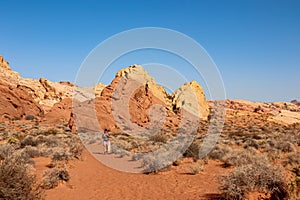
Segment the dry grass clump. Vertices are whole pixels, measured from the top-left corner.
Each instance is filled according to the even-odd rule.
[[[32,200],[41,199],[42,195],[41,191],[37,185],[36,182],[35,176],[30,172],[28,164],[25,162],[28,158],[23,158],[24,154],[18,153],[14,153],[16,154],[9,155],[1,161],[0,166],[0,199],[15,200]]]
[[[252,149],[249,149],[245,150],[236,150],[232,151],[222,158],[225,167],[236,166],[240,166],[249,164],[253,164],[257,162],[262,162],[266,160],[266,158],[265,157],[256,155],[256,151]]]
[[[1,161],[10,156],[14,153],[15,149],[12,145],[8,144],[0,144],[0,161]]]
[[[194,141],[188,148],[184,154],[182,155],[185,157],[189,157],[193,158],[194,162],[195,161],[199,159],[199,153],[200,145]]]
[[[223,159],[228,153],[232,151],[233,150],[229,147],[224,145],[218,145],[220,144],[216,145],[208,155],[209,158],[215,160],[223,160]]]
[[[291,152],[295,151],[295,147],[294,144],[290,143],[292,142],[286,141],[282,141],[278,140],[275,145],[275,148],[281,151],[286,153],[287,152]]]
[[[82,155],[83,147],[82,143],[79,141],[77,140],[79,139],[74,139],[76,140],[71,140],[67,143],[69,148],[69,152],[70,152],[73,158],[80,159],[81,155]]]
[[[40,151],[37,147],[29,146],[25,146],[22,150],[22,151],[25,155],[26,153],[28,157],[32,158],[41,156],[41,152]]]
[[[299,165],[292,170],[292,171],[295,175],[294,181],[293,179],[289,185],[289,199],[292,200],[299,200],[300,198],[300,165]]]
[[[47,129],[39,132],[39,135],[47,135],[45,136],[50,135],[55,135],[59,133],[60,131],[58,129],[50,128],[51,129]]]
[[[68,182],[70,178],[70,176],[66,168],[61,168],[55,167],[46,171],[45,172],[43,176],[42,181],[41,187],[45,189],[51,189],[56,187],[57,185],[58,187],[59,182]]]
[[[284,167],[289,166],[291,166],[300,165],[300,152],[298,151],[296,152],[289,153],[283,161],[282,163]]]
[[[83,146],[79,138],[79,136],[71,133],[65,132],[63,130],[51,129],[42,129],[27,135],[20,140],[19,144],[22,149],[29,154],[30,157],[36,157],[40,156],[51,157],[54,161],[70,160],[75,158],[78,159],[80,158],[82,150],[83,150]]]
[[[168,139],[168,136],[165,134],[160,133],[156,134],[150,137],[149,140],[154,142],[155,143],[167,143]]]
[[[37,142],[36,138],[31,135],[28,135],[20,141],[20,147],[23,148],[26,146],[37,146],[38,142]]]
[[[277,199],[279,200],[287,198],[288,194],[288,188],[286,183],[284,179],[284,176],[281,170],[272,166],[270,163],[264,162],[257,162],[259,163],[254,163],[240,166],[235,168],[229,175],[222,177],[221,182],[221,187],[220,187],[224,199],[233,200],[231,199],[241,200],[246,198],[249,193],[254,192],[258,192],[267,194],[273,199]]]
[[[186,173],[189,174],[194,175],[198,174],[204,170],[204,166],[205,164],[203,160],[198,160],[197,162],[193,162],[191,165],[186,168]]]
[[[143,157],[142,164],[141,166],[144,168],[143,172],[147,174],[147,173],[156,172],[160,169],[164,167],[164,166],[161,162],[160,160],[156,159],[155,158],[155,157],[147,155],[146,157]]]
[[[254,139],[247,139],[244,144],[243,147],[245,148],[252,147],[256,149],[259,149],[260,146],[258,142]]]
[[[66,161],[71,159],[72,158],[72,154],[70,152],[63,148],[59,147],[56,147],[52,149],[51,157],[53,161],[61,161],[66,160]]]

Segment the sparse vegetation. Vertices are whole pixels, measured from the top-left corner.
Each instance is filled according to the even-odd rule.
[[[43,196],[43,189],[49,189],[55,187],[60,181],[67,182],[70,178],[65,166],[66,161],[73,159],[80,159],[83,146],[78,136],[69,132],[65,132],[65,126],[58,126],[54,129],[46,126],[41,126],[31,123],[33,124],[16,124],[18,131],[15,131],[13,126],[0,124],[1,141],[0,148],[0,199],[19,200],[41,199]],[[42,184],[36,182],[36,178],[32,170],[34,161],[30,158],[35,158],[38,157],[48,157],[52,159],[50,169],[45,174],[41,183]]]
[[[159,134],[156,134],[150,137],[150,141],[153,141],[155,143],[165,143],[169,140],[168,139],[167,135],[161,133],[157,133]]]
[[[256,163],[257,162],[261,162],[265,160],[265,157],[261,156],[255,155],[256,153],[255,151],[247,150],[236,150],[232,151],[222,158],[225,167],[234,166],[239,166]]]
[[[298,151],[296,152],[289,153],[283,161],[283,166],[293,166],[300,165],[300,152]]]
[[[54,188],[58,185],[60,181],[65,182],[69,181],[70,177],[70,176],[66,168],[60,168],[57,167],[50,169],[46,171],[45,172],[43,176],[42,183],[42,188],[46,189],[50,189]]]
[[[186,172],[188,174],[195,175],[203,171],[204,169],[204,162],[201,160],[196,161],[198,162],[193,162],[192,164],[187,167]]]
[[[184,154],[185,157],[190,157],[194,159],[194,161],[197,161],[199,158],[199,151],[200,147],[198,143],[194,142],[188,147],[188,148]]]
[[[222,186],[220,188],[223,193],[224,199],[233,200],[231,199],[241,200],[245,199],[251,192],[256,192],[265,193],[270,195],[271,199],[285,199],[288,195],[288,190],[287,185],[283,177],[284,176],[281,170],[272,166],[271,164],[264,162],[257,162],[259,163],[254,163],[240,166],[235,168],[229,175],[225,176],[221,179]]]
[[[0,166],[0,199],[15,200],[32,200],[41,199],[42,195],[41,191],[36,183],[35,177],[30,171],[30,169],[26,161],[27,160],[26,156],[24,159],[24,154],[16,153],[8,155],[2,160]]]
[[[215,160],[222,160],[224,156],[226,156],[231,150],[231,148],[227,146],[223,145],[216,145],[208,155],[209,158]]]

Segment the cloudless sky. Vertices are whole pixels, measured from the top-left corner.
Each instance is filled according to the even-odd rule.
[[[0,0],[1,11],[0,24],[0,55],[10,62],[11,67],[25,77],[37,78],[44,77],[53,81],[75,81],[77,72],[81,64],[90,51],[101,42],[114,34],[134,28],[145,27],[162,27],[172,29],[183,33],[194,39],[206,49],[218,67],[223,79],[228,99],[246,99],[256,101],[290,101],[294,99],[300,100],[300,86],[299,82],[300,68],[300,1],[296,0],[245,0],[241,1],[219,0],[202,1],[198,0],[165,1],[159,0],[144,1],[138,0],[112,1],[58,1],[54,0],[32,1]],[[103,81],[108,84],[114,76],[114,72]],[[131,63],[137,63],[138,58]]]

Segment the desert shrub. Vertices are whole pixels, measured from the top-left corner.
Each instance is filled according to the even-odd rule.
[[[24,162],[21,154],[14,154],[9,156],[2,161],[0,165],[0,199],[15,200],[35,200],[41,198],[41,192],[37,186],[35,177],[29,170],[28,165]]]
[[[252,164],[258,162],[264,161],[265,159],[265,158],[261,156],[257,156],[256,154],[257,153],[252,151],[247,149],[248,150],[238,150],[232,151],[222,158],[225,167],[234,166],[240,166],[248,164]]]
[[[4,160],[6,158],[10,156],[14,153],[15,150],[13,146],[9,144],[0,144],[0,160]]]
[[[22,148],[26,146],[37,146],[37,142],[35,138],[33,136],[29,135],[27,135],[24,139],[20,141],[20,145],[21,147]]]
[[[275,145],[275,148],[283,152],[291,152],[295,151],[295,147],[291,142],[285,141],[277,141]]]
[[[38,137],[37,135],[35,139],[37,144],[39,144],[46,143],[47,139],[47,136],[42,135],[38,135]]]
[[[198,161],[193,163],[189,166],[187,167],[186,172],[188,174],[195,175],[203,171],[204,169],[204,162],[202,160],[198,160]]]
[[[297,177],[290,183],[289,188],[289,199],[292,200],[299,200],[300,198],[300,177]]]
[[[156,172],[160,169],[164,167],[165,167],[162,162],[158,159],[157,160],[154,156],[150,155],[146,155],[148,156],[144,156],[142,161],[141,165],[144,169],[143,172],[147,174],[147,173]]]
[[[113,151],[111,152],[115,153],[120,152],[123,150],[128,151],[132,150],[132,146],[130,142],[122,140],[119,141],[114,143],[114,144],[116,148],[111,150]]]
[[[231,150],[231,148],[227,146],[221,145],[216,145],[208,155],[209,158],[215,160],[222,160],[222,158],[228,154]]]
[[[51,156],[52,160],[57,161],[70,160],[72,156],[68,150],[67,152],[67,149],[62,148],[58,147],[56,148],[54,148]]]
[[[70,176],[66,168],[60,168],[56,167],[51,169],[50,169],[46,171],[45,172],[43,175],[41,187],[45,189],[51,189],[56,187],[60,181],[65,181],[65,182],[69,181],[70,177]]]
[[[56,129],[50,128],[52,129],[48,129],[41,132],[40,134],[47,135],[45,136],[51,135],[55,135],[59,133],[60,132]]]
[[[157,134],[156,134],[150,137],[149,139],[155,143],[165,143],[169,140],[168,139],[167,135],[159,133]]]
[[[285,159],[284,159],[282,163],[283,163],[283,166],[286,166],[291,165],[289,166],[299,165],[300,163],[300,152],[292,152],[294,153],[289,153]]]
[[[59,146],[60,142],[59,138],[53,135],[50,135],[46,137],[45,144],[49,147],[55,147]]]
[[[289,185],[289,199],[292,200],[299,200],[300,198],[300,165],[299,165],[292,170],[292,171],[295,175],[295,177],[291,182]]]
[[[256,149],[260,148],[259,147],[259,143],[255,140],[251,139],[247,139],[244,144],[243,146],[244,148],[253,147]]]
[[[83,150],[83,146],[80,139],[77,137],[73,137],[71,138],[67,138],[69,139],[65,140],[65,144],[68,148],[69,153],[71,154],[73,158],[75,158],[79,159],[81,155]]]
[[[284,199],[288,196],[287,189],[287,185],[283,177],[285,177],[279,169],[274,167],[270,164],[265,162],[257,162],[259,163],[254,163],[237,167],[228,175],[222,177],[220,190],[221,189],[224,199],[233,199],[240,200],[245,199],[247,195],[251,192],[257,192],[269,194],[271,197],[271,199],[275,199],[279,200]]]
[[[41,155],[41,154],[37,147],[30,146],[26,146],[23,150],[23,152],[29,156],[31,158],[37,157]]]
[[[198,144],[195,142],[193,142],[188,148],[186,151],[183,155],[185,157],[189,157],[193,158],[194,162],[195,161],[199,159],[199,151],[200,147],[199,144]]]
[[[14,153],[13,155],[18,157],[18,158],[22,163],[29,164],[34,164],[34,162],[30,157],[28,153],[23,150],[19,151],[14,152]]]
[[[79,159],[82,153],[83,149],[83,145],[79,142],[73,142],[75,143],[71,143],[69,147],[69,152],[71,153],[72,157]]]
[[[136,153],[132,155],[131,159],[132,161],[136,161],[142,159],[144,154],[142,153]]]

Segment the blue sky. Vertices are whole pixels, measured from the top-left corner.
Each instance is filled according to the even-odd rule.
[[[183,33],[194,39],[206,49],[218,67],[223,79],[228,99],[246,99],[256,101],[289,101],[293,99],[300,99],[300,86],[299,82],[300,68],[300,1],[255,0],[231,1],[220,0],[204,1],[199,0],[163,1],[112,1],[30,1],[0,0],[1,5],[0,32],[0,53],[11,63],[11,67],[25,77],[37,78],[45,77],[53,81],[67,80],[74,81],[79,67],[89,52],[101,42],[114,34],[134,28],[145,27],[162,27],[172,29]],[[131,56],[117,67],[121,68],[128,63],[138,63],[143,61],[137,53],[137,57]],[[114,76],[113,72],[102,82],[109,83]],[[194,77],[185,77],[189,80]],[[155,56],[150,60],[155,61]]]

